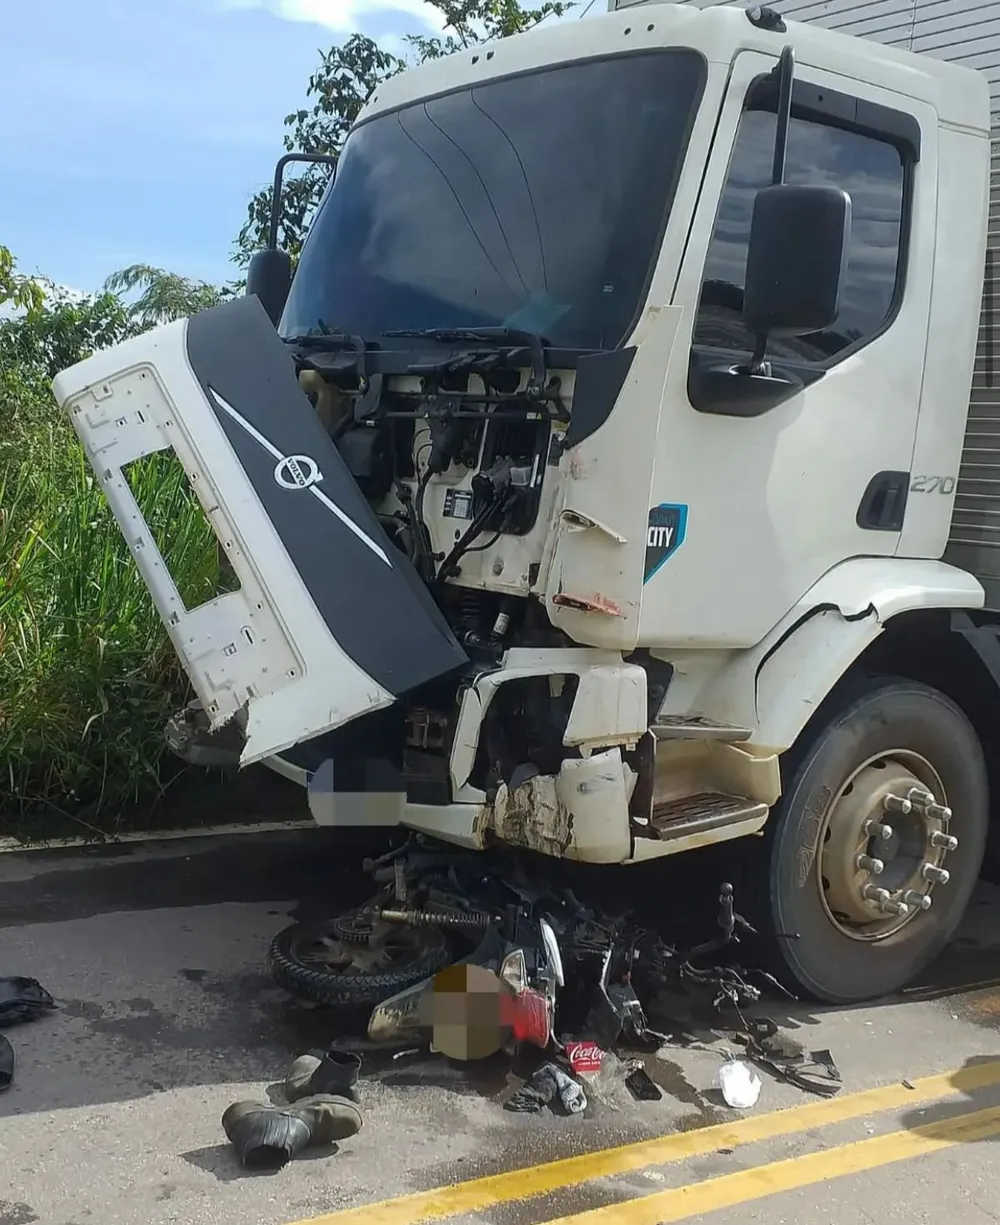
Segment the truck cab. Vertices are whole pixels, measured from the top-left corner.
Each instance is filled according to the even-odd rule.
[[[592,863],[635,863],[741,837],[775,959],[794,986],[829,1001],[864,999],[905,982],[943,945],[963,913],[981,865],[988,824],[987,700],[994,635],[981,580],[948,558],[980,322],[990,189],[990,91],[977,72],[754,9],[647,3],[466,50],[387,80],[357,118],[288,286],[273,250],[250,269],[249,296],[95,355],[55,381],[189,674],[208,728],[238,727],[241,762],[262,761],[302,782],[318,823],[403,826],[476,850],[496,843]],[[191,479],[240,587],[194,610],[184,607],[120,472],[127,459],[171,447]]]

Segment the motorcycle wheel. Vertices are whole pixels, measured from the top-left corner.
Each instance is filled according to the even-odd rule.
[[[327,1006],[371,1007],[443,969],[455,959],[443,932],[432,927],[414,928],[392,924],[379,924],[364,943],[344,938],[342,917],[314,924],[292,924],[273,938],[267,957],[269,971],[276,982],[293,996]]]

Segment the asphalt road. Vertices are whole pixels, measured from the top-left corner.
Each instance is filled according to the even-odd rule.
[[[1000,1216],[1000,890],[983,885],[961,938],[917,992],[903,999],[850,1012],[768,1007],[807,1049],[830,1048],[845,1080],[841,1094],[824,1101],[764,1075],[760,1102],[749,1112],[726,1110],[716,1086],[720,1049],[672,1049],[647,1065],[666,1092],[662,1102],[638,1104],[626,1095],[595,1102],[584,1117],[511,1115],[497,1102],[509,1085],[502,1060],[471,1068],[424,1055],[397,1059],[367,1054],[362,1090],[365,1126],[337,1151],[308,1155],[275,1174],[248,1174],[239,1167],[219,1125],[222,1112],[234,1099],[267,1096],[293,1055],[334,1038],[328,1018],[289,1007],[261,964],[269,938],[294,917],[316,914],[364,896],[356,849],[313,831],[230,839],[196,839],[94,851],[0,854],[0,973],[35,975],[61,1002],[59,1013],[6,1031],[18,1054],[14,1086],[0,1098],[0,1225],[304,1225],[410,1225],[431,1220],[498,1225],[652,1225],[681,1220],[856,1225],[953,1220],[974,1225]],[[677,864],[666,875],[680,900],[692,876]]]

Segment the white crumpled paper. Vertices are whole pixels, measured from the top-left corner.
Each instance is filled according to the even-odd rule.
[[[756,1104],[762,1088],[761,1080],[749,1065],[739,1060],[727,1060],[720,1068],[718,1076],[719,1086],[726,1104],[731,1108],[748,1109]]]

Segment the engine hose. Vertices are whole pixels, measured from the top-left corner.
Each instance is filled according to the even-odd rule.
[[[470,549],[472,542],[484,529],[486,524],[494,514],[505,510],[509,499],[509,491],[498,495],[477,514],[468,528],[439,567],[436,578],[441,583],[450,576],[460,560]]]
[[[495,920],[488,912],[474,911],[458,913],[439,913],[420,910],[405,910],[383,909],[378,914],[383,921],[406,924],[419,927],[428,926],[475,930],[488,928]]]
[[[414,539],[417,555],[415,559],[418,572],[425,581],[432,581],[435,576],[435,564],[433,547],[424,517],[424,505],[426,490],[432,475],[431,469],[427,467],[418,482],[413,514]]]

